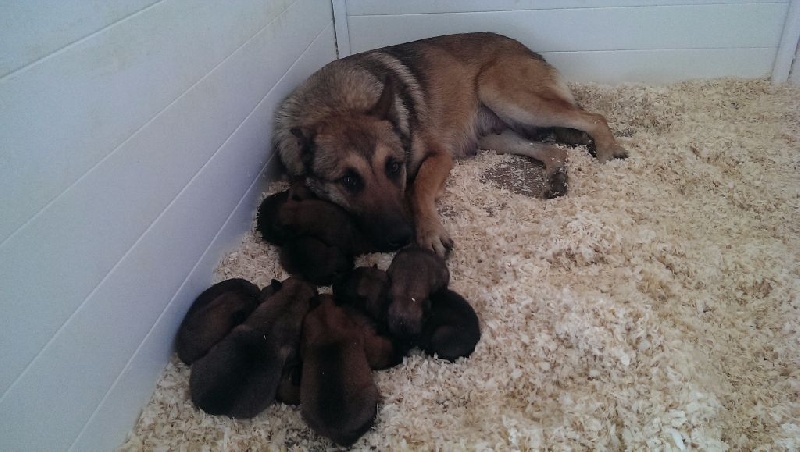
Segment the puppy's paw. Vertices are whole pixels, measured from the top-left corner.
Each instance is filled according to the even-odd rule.
[[[423,248],[432,250],[438,255],[442,257],[446,257],[454,246],[454,242],[442,224],[437,220],[426,223],[420,223],[417,227],[416,241],[419,246]]]

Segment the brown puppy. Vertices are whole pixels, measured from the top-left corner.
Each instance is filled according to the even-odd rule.
[[[365,342],[365,352],[373,370],[383,370],[394,366],[402,362],[402,358],[409,347],[394,340],[389,333],[387,319],[388,306],[390,302],[389,293],[390,282],[387,272],[374,267],[358,267],[344,280],[333,286],[333,291],[337,304],[344,306],[349,316],[359,324],[364,334]]]
[[[390,301],[389,294],[390,282],[388,274],[375,266],[370,267],[357,267],[345,280],[333,285],[333,292],[337,300],[345,304],[351,305],[365,312],[376,321],[385,322]]]
[[[269,285],[262,289],[260,293],[260,298],[259,303],[261,300],[265,300],[273,295],[277,292],[282,289],[283,283],[275,279],[272,279]]]
[[[580,108],[556,69],[518,41],[493,33],[467,33],[435,37],[355,54],[327,64],[286,98],[276,113],[274,143],[289,174],[303,180],[319,197],[332,201],[352,214],[374,243],[394,247],[415,237],[418,245],[444,256],[453,243],[439,218],[435,204],[456,159],[476,154],[479,138],[508,129],[528,139],[536,138],[540,128],[563,128],[584,131],[593,139],[599,161],[625,157],[628,152],[617,143],[603,116]],[[560,193],[564,186],[554,188],[550,193]],[[547,158],[546,150],[536,158]],[[550,180],[562,184],[560,176]]]
[[[302,363],[299,356],[299,348],[298,353],[288,359],[283,369],[281,379],[277,389],[276,398],[277,401],[288,405],[300,405],[300,388],[302,372]]]
[[[351,254],[357,255],[377,250],[355,224],[350,215],[336,204],[318,198],[300,183],[294,183],[289,190],[271,195],[264,199],[259,207],[257,217],[257,227],[266,241],[279,245],[298,237],[312,236],[329,245],[336,245]]]
[[[224,339],[216,345],[202,358],[193,364],[189,382],[192,401],[200,408],[210,414],[225,415],[236,418],[249,418],[255,416],[273,402],[287,362],[297,351],[303,318],[308,311],[311,299],[316,293],[316,289],[304,281],[294,278],[289,278],[281,284],[280,290],[268,289],[263,292],[267,296],[245,322],[238,326]]]
[[[430,309],[425,319],[418,345],[427,353],[451,361],[468,356],[473,352],[481,336],[478,318],[474,310],[466,300],[459,294],[449,289],[443,289],[430,295]]]
[[[387,319],[390,332],[399,339],[415,341],[421,332],[423,319],[429,304],[428,298],[431,294],[444,288],[449,284],[450,275],[444,259],[432,251],[415,246],[409,246],[396,254],[387,272],[391,281],[390,296],[391,302],[388,309]]]
[[[364,345],[364,352],[371,369],[376,370],[384,370],[395,366],[401,363],[406,350],[401,344],[397,344],[389,335],[384,322],[377,321],[361,310],[352,306],[342,306],[346,314],[357,326],[362,334]]]
[[[259,290],[257,286],[243,279],[234,278],[216,284],[206,290],[198,296],[186,314],[178,330],[175,342],[176,349],[178,356],[184,363],[189,364],[202,357],[216,344],[221,340],[236,326],[243,322],[256,308],[259,302]]]
[[[319,285],[328,285],[340,279],[353,269],[354,256],[377,250],[357,227],[348,213],[333,203],[316,198],[307,188],[296,182],[288,192],[280,192],[267,197],[261,204],[258,211],[257,227],[266,241],[281,246],[280,257],[282,265],[290,273],[300,275],[309,281]]]
[[[362,332],[356,322],[349,318],[343,309],[336,306],[331,295],[319,295],[318,299],[319,305],[308,313],[304,322],[301,352],[303,363],[300,395],[301,399],[301,414],[309,426],[319,434],[329,438],[339,445],[348,446],[352,444],[373,425],[380,396],[364,351]]]
[[[284,244],[290,235],[292,230],[289,230],[277,220],[282,206],[287,203],[290,198],[290,190],[286,190],[268,196],[262,201],[257,210],[256,223],[256,229],[265,241],[279,246]]]
[[[281,248],[279,252],[280,261],[284,269],[291,274],[300,276],[313,284],[325,286],[340,280],[352,271],[354,264],[354,256],[336,245],[329,245],[314,237],[304,236],[286,242]]]

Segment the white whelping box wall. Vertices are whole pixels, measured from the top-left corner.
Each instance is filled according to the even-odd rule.
[[[70,2],[15,0],[0,4],[0,289],[3,313],[0,319],[0,450],[111,450],[122,442],[148,398],[171,353],[176,327],[196,295],[211,284],[213,269],[224,251],[232,248],[252,223],[258,194],[263,190],[262,170],[272,156],[269,147],[271,116],[277,103],[302,80],[336,56],[330,0],[233,0],[221,2],[178,0],[78,0]]]
[[[775,81],[787,81],[800,35],[800,0],[496,0],[492,1],[476,0],[333,0],[340,56],[382,46],[444,34],[474,31],[494,31],[514,37],[541,54],[561,71],[568,80],[616,83],[624,81],[658,83],[694,78],[707,78],[731,76],[753,78],[772,76]]]
[[[213,267],[250,226],[272,154],[269,145],[271,117],[277,103],[310,73],[335,58],[334,20],[340,54],[433,35],[461,31],[492,30],[515,36],[543,53],[573,80],[616,81],[719,76],[768,76],[781,51],[794,55],[797,38],[797,2],[778,1],[518,0],[402,1],[370,0],[266,0],[195,1],[183,0],[77,0],[70,2],[13,0],[0,3],[0,282],[3,315],[0,324],[0,450],[108,450],[121,443],[147,400],[171,352],[176,328],[194,298],[211,283]],[[787,16],[795,18],[793,27],[784,27]]]

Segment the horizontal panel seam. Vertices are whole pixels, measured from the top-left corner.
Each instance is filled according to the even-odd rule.
[[[273,19],[247,39],[206,73],[160,110],[129,136],[119,144],[110,152],[94,164],[72,183],[49,201],[36,213],[18,227],[4,239],[0,243],[0,250],[13,238],[39,217],[53,204],[71,190],[84,179],[90,175],[99,166],[114,155],[130,141],[136,137],[140,132],[164,114],[167,110],[193,90],[198,85],[210,76],[230,58],[272,24],[299,0],[295,0],[278,14]]]
[[[162,3],[165,0],[157,0],[157,1],[127,15],[92,32],[86,35],[71,41],[43,56],[37,58],[9,71],[9,72],[0,76],[0,84],[7,78],[19,72],[25,70],[38,64],[67,50],[72,47],[81,43],[91,38],[96,35],[101,33],[126,21]]]

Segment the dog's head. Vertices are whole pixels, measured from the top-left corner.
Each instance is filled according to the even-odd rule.
[[[332,113],[311,125],[300,127],[292,127],[290,131],[296,141],[292,146],[300,151],[288,153],[281,149],[282,158],[287,165],[302,163],[301,175],[305,177],[306,185],[319,197],[334,202],[353,215],[359,226],[379,249],[396,249],[410,240],[413,234],[412,222],[406,199],[408,147],[397,130],[394,87],[388,79],[379,98],[372,108],[362,111],[343,111]],[[294,162],[285,162],[292,158]]]

